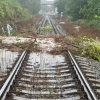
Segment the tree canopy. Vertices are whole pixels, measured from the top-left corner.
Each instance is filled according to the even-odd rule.
[[[100,0],[56,0],[55,3],[55,5],[58,9],[58,13],[59,15],[61,11],[62,13],[62,11],[66,13],[66,15],[71,16],[72,16],[73,20],[81,19],[85,19],[90,20],[95,19],[95,17],[100,17]]]
[[[0,23],[5,23],[7,21],[15,20],[19,19],[23,19],[24,17],[24,19],[29,17],[33,14],[37,14],[39,12],[40,8],[40,0],[0,0]]]
[[[65,12],[65,5],[67,4],[67,0],[55,0],[55,3],[54,3],[57,8],[58,13],[60,16],[61,12]]]
[[[0,19],[1,21],[9,19],[8,20],[14,19],[18,19],[26,17],[30,15],[28,12],[29,11],[27,11],[21,7],[19,3],[15,0],[0,0]]]

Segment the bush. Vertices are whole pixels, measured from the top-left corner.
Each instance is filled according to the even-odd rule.
[[[2,39],[0,39],[0,43],[2,43]]]
[[[82,38],[82,44],[81,42],[82,46],[83,46],[81,55],[83,56],[87,55],[92,58],[96,60],[100,61],[100,43],[98,39],[99,38],[94,39],[90,38],[87,38],[86,36]]]
[[[24,43],[22,42],[17,42],[15,45],[18,47],[22,46]]]
[[[100,28],[100,20],[93,20],[89,22],[88,25],[91,26],[95,26],[99,28]]]
[[[72,16],[67,16],[67,20],[66,18],[67,21],[72,21],[73,17],[72,19]]]
[[[47,34],[45,33],[52,30],[52,26],[50,25],[46,25],[48,26],[43,27],[45,26],[41,27],[40,26],[40,30],[44,33],[42,34]]]
[[[86,24],[86,20],[82,19],[80,19],[76,21],[77,24],[84,25]]]

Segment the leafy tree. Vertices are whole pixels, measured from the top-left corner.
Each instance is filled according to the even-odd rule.
[[[60,16],[61,12],[63,12],[65,13],[65,6],[67,2],[67,0],[56,0],[55,3],[54,3],[57,8],[58,13]]]
[[[71,16],[73,16],[71,17],[75,20],[80,19],[85,19],[90,20],[95,19],[95,17],[99,16],[98,19],[100,16],[100,12],[99,14],[100,10],[100,0],[56,0],[55,3],[55,4],[58,9],[58,11],[59,15],[61,11],[62,13],[62,11],[66,13],[66,15]]]
[[[95,16],[99,16],[99,12],[100,4],[100,0],[87,0],[87,4],[85,5],[83,9],[81,9],[81,13],[83,13],[85,18],[88,20],[96,19],[95,18]]]
[[[3,23],[8,20],[9,21],[10,20],[14,20],[24,18],[31,16],[30,15],[26,10],[21,7],[19,3],[15,0],[0,0],[0,19],[2,23],[3,21]]]
[[[66,6],[65,9],[67,14],[73,17],[74,20],[83,18],[84,16],[83,12],[82,14],[81,12],[81,8],[82,10],[87,3],[87,0],[67,0]]]

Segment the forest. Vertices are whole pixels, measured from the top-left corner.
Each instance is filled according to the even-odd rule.
[[[67,20],[69,20],[76,21],[76,19],[78,23],[83,24],[87,24],[91,26],[95,26],[100,27],[100,0],[55,0],[55,6],[56,6],[58,10],[58,12],[59,16],[61,12],[64,12],[64,14],[67,18]]]
[[[8,21],[15,21],[21,19],[23,19],[31,17],[32,14],[37,14],[39,12],[40,8],[40,0],[0,0],[0,24],[5,23]]]

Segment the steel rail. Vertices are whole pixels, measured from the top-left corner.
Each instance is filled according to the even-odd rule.
[[[62,29],[61,26],[56,23],[54,19],[52,19],[49,15],[48,17],[49,23],[51,24],[54,30],[55,34],[60,34],[64,35],[66,34],[62,31],[60,30]]]
[[[14,67],[12,71],[5,82],[0,91],[0,100],[5,100],[5,98],[10,89],[10,87],[13,83],[13,82],[15,79],[16,75],[17,75],[19,70],[21,66],[23,61],[24,61],[25,57],[26,57],[27,51],[24,51],[21,55],[19,59]]]
[[[44,27],[46,21],[46,17],[44,16],[42,17],[44,17],[40,23],[38,29],[36,30],[40,32],[40,27]]]
[[[46,17],[48,21],[48,22],[52,27],[51,21],[48,19],[50,19],[48,15],[46,15]]]
[[[56,35],[57,34],[59,33],[58,29],[57,29],[55,24],[51,18],[50,17],[49,15],[48,17],[49,19],[53,29]]]
[[[97,96],[96,95],[91,87],[85,77],[78,65],[70,51],[68,49],[68,54],[69,54],[71,61],[72,59],[72,63],[74,66],[74,68],[83,86],[85,91],[86,91],[87,95],[89,99],[90,100],[98,100]]]
[[[43,19],[42,20],[39,24],[39,26],[37,30],[38,31],[40,31],[40,27],[42,27],[45,22],[45,18]]]
[[[40,23],[40,24],[37,30],[38,31],[40,32],[40,27],[45,25],[46,19],[48,22],[52,27],[55,34],[65,34],[61,31],[60,26],[58,26],[56,22],[49,16],[47,15],[42,16],[44,17]]]

